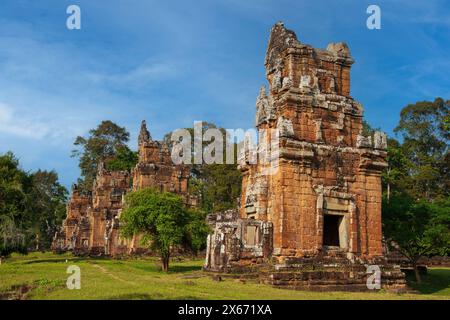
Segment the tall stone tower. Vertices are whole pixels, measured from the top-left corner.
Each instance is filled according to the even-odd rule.
[[[339,257],[339,262],[372,261],[382,257],[381,203],[381,172],[386,166],[386,135],[377,131],[371,136],[364,136],[362,122],[363,110],[361,105],[350,96],[350,68],[353,62],[348,46],[344,43],[330,43],[325,51],[300,42],[293,31],[287,30],[282,23],[277,23],[271,30],[265,61],[268,90],[262,87],[256,100],[256,126],[260,132],[276,132],[278,136],[276,152],[272,159],[276,158],[271,170],[267,170],[267,164],[250,162],[245,151],[241,159],[240,168],[243,174],[243,184],[240,209],[235,212],[230,211],[209,216],[215,231],[209,238],[207,258],[205,268],[211,270],[229,270],[234,268],[270,262],[279,268],[289,262],[303,263],[308,259],[325,260],[330,257]],[[273,134],[260,135],[258,149],[265,149],[273,140]]]
[[[257,99],[256,125],[258,129],[277,129],[279,133],[279,167],[274,174],[266,175],[260,173],[261,165],[241,165],[244,177],[241,218],[252,218],[273,222],[273,254],[284,256],[301,256],[314,254],[328,247],[338,247],[349,253],[365,257],[382,256],[381,231],[381,171],[386,167],[386,136],[378,131],[373,137],[362,136],[362,106],[350,96],[350,66],[354,63],[346,43],[330,43],[325,51],[298,42],[295,34],[279,23],[272,28],[265,61],[266,73],[269,84],[268,94],[262,89]]]

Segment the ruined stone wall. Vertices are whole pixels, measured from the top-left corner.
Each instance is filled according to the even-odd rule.
[[[246,267],[256,263],[263,264],[270,255],[272,251],[272,223],[260,220],[246,219],[240,219],[238,210],[228,210],[226,211],[208,215],[208,221],[214,232],[207,237],[207,255],[205,263],[205,267],[210,270],[219,271],[224,271],[230,267]]]
[[[94,252],[110,254],[111,250],[125,253],[128,245],[128,241],[124,241],[121,248],[113,245],[111,249],[111,243],[117,243],[119,236],[118,232],[112,234],[114,228],[118,223],[118,219],[123,205],[122,200],[125,193],[131,190],[131,177],[129,172],[125,171],[109,171],[100,166],[93,188],[92,197],[93,202],[91,208],[88,212],[90,219],[91,225],[89,246],[91,251]]]
[[[52,249],[57,250],[71,250],[78,246],[82,245],[80,237],[77,237],[80,231],[80,227],[84,225],[87,219],[87,211],[91,204],[91,195],[79,191],[75,184],[72,189],[71,199],[66,208],[67,214],[60,231],[56,234],[52,245]]]

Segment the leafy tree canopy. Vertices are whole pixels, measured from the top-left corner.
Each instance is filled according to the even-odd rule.
[[[199,251],[205,248],[207,235],[211,231],[205,221],[205,214],[201,211],[197,209],[187,209],[181,197],[171,193],[163,192],[148,188],[128,193],[125,198],[125,206],[120,218],[121,224],[121,232],[124,237],[130,238],[136,235],[142,236],[142,241],[160,254],[164,271],[168,271],[170,257],[174,249],[181,247],[192,250],[195,254]]]
[[[182,244],[185,234],[186,226],[188,222],[188,214],[183,202],[182,198],[171,193],[161,192],[151,189],[143,189],[126,194],[125,205],[120,217],[122,225],[121,231],[124,237],[130,238],[136,234],[142,234],[144,243],[150,245],[152,249],[159,253],[161,257],[164,271],[168,271],[170,254],[173,248]]]
[[[210,227],[205,223],[206,215],[204,212],[196,209],[188,209],[188,223],[186,227],[185,238],[185,244],[192,250],[195,255],[200,251],[206,248],[206,240],[208,235],[211,231]]]
[[[67,198],[67,190],[59,183],[57,174],[53,171],[45,171],[39,170],[33,173],[26,172],[19,167],[19,160],[9,151],[0,157],[0,256],[6,256],[15,251],[22,252],[32,245],[36,248],[49,248],[55,230],[61,223],[65,215],[65,205]]]
[[[383,205],[383,228],[385,236],[389,244],[393,246],[409,259],[413,266],[416,267],[418,259],[422,256],[441,255],[448,255],[450,251],[450,199],[436,201],[432,203],[426,200],[415,201],[407,195],[395,193],[388,202],[384,198]],[[416,272],[417,281],[420,282],[420,275]]]
[[[99,162],[109,160],[113,158],[118,154],[119,150],[125,148],[126,144],[129,140],[129,134],[124,127],[121,127],[111,121],[107,120],[100,123],[98,127],[89,131],[89,136],[87,137],[78,136],[75,140],[74,144],[76,149],[72,150],[72,157],[79,157],[79,166],[81,170],[81,178],[79,181],[79,188],[89,191],[91,188],[97,172],[97,167]]]
[[[54,171],[45,171],[39,170],[31,174],[31,177],[33,186],[31,195],[34,200],[33,203],[33,211],[40,213],[33,215],[34,234],[37,235],[38,239],[36,239],[37,247],[50,248],[53,236],[61,224],[66,215],[66,203],[68,199],[68,190],[63,186],[59,182],[57,173]]]
[[[224,150],[224,164],[212,164],[192,165],[191,167],[190,192],[199,197],[201,209],[207,212],[224,210],[236,207],[240,196],[242,179],[241,174],[237,167],[237,144],[233,141],[227,141],[226,136],[226,129],[217,127],[214,123],[203,122],[202,127],[203,133],[210,128],[214,128],[218,129],[222,132],[224,139],[223,152]],[[228,144],[233,144],[234,150],[234,164],[226,164],[226,156],[225,151]],[[194,128],[184,128],[190,132],[192,138],[191,142],[192,160],[194,157]],[[164,141],[172,146],[171,137],[171,133],[164,135]],[[202,142],[203,151],[211,142],[207,141]]]
[[[445,101],[440,98],[436,98],[433,102],[429,101],[423,101],[411,104],[402,109],[398,126],[395,128],[395,132],[401,134],[403,138],[403,143],[401,146],[401,151],[407,160],[406,163],[406,170],[409,181],[407,181],[409,194],[415,198],[425,198],[429,200],[441,197],[445,198],[449,195],[450,179],[450,172],[449,167],[450,163],[449,148],[450,131],[448,129],[448,125],[450,114],[450,100]]]
[[[106,161],[106,166],[108,170],[114,170],[131,171],[136,165],[138,161],[138,153],[129,149],[126,145],[118,148],[117,153],[115,157],[110,159]]]

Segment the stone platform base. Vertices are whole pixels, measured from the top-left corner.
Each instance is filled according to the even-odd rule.
[[[231,265],[225,270],[219,272],[211,270],[205,270],[217,276],[234,278],[256,282],[269,285],[280,288],[299,290],[322,291],[378,291],[368,287],[367,280],[374,272],[368,272],[368,266],[378,266],[381,272],[381,289],[393,292],[401,293],[409,291],[406,284],[405,278],[405,274],[400,270],[400,266],[388,264],[385,260],[381,259],[365,263],[360,261],[352,261],[342,256],[338,255],[336,256],[318,256],[311,258],[282,258],[282,263],[277,259],[273,259],[263,264],[248,264],[244,265],[240,264]]]
[[[347,270],[341,270],[332,268],[328,268],[323,270],[306,270],[296,269],[291,271],[279,272],[270,272],[260,279],[260,282],[274,286],[289,289],[319,291],[371,291],[377,289],[370,289],[367,285],[367,275],[366,268],[354,268]],[[404,279],[404,274],[399,270],[382,268],[381,277],[381,288],[385,290],[396,292],[404,292],[407,290],[406,283]]]

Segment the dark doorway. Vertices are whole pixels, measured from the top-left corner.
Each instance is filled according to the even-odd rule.
[[[323,246],[335,246],[339,247],[340,246],[339,237],[339,225],[342,217],[338,215],[329,215],[325,214],[324,217],[323,241]]]

